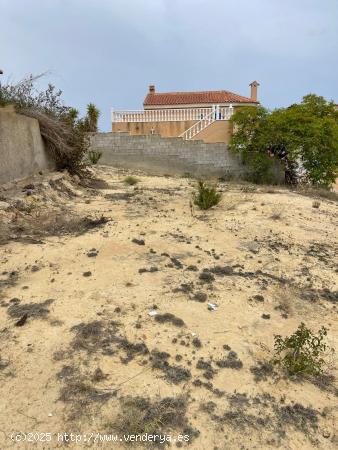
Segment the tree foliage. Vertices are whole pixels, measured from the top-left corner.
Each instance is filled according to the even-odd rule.
[[[87,113],[85,118],[85,122],[87,130],[90,132],[97,132],[98,130],[98,120],[100,115],[100,111],[97,108],[93,103],[89,103],[87,106]]]
[[[287,108],[277,109],[271,112],[262,107],[255,108],[249,107],[240,109],[232,118],[235,130],[230,146],[235,151],[241,154],[243,161],[248,164],[253,181],[260,182],[268,181],[272,174],[272,164],[273,158],[279,159],[284,164],[287,183],[296,183],[305,175],[306,180],[315,185],[329,187],[335,180],[338,175],[338,113],[333,102],[328,102],[322,97],[311,94],[304,97],[301,103],[292,105]]]

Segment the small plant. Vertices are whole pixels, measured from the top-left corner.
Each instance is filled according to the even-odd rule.
[[[290,376],[299,374],[306,375],[319,375],[323,373],[323,367],[325,363],[323,355],[327,348],[327,346],[323,341],[327,334],[327,330],[324,326],[318,331],[317,335],[313,334],[310,329],[307,328],[304,323],[301,323],[296,331],[289,337],[283,338],[279,335],[275,335],[275,344],[274,342],[275,356],[274,363],[282,366]]]
[[[187,408],[187,401],[186,397],[180,396],[176,397],[157,398],[153,400],[141,397],[127,397],[120,399],[121,409],[120,413],[114,423],[106,424],[111,428],[119,432],[137,435],[148,433],[149,434],[157,435],[152,443],[146,447],[159,447],[161,443],[161,436],[171,430],[184,431],[185,438],[190,442],[193,438],[194,429],[190,426],[186,416]]]
[[[30,201],[21,205],[21,206],[16,209],[18,209],[28,214],[31,214],[36,207],[37,209],[38,203],[38,199],[34,197],[31,197]]]
[[[270,218],[274,220],[280,220],[282,218],[284,210],[280,207],[274,207],[271,215]]]
[[[246,193],[252,193],[257,191],[257,187],[250,185],[243,185],[240,190],[241,192]]]
[[[314,200],[312,204],[312,207],[316,209],[318,209],[320,206],[321,202],[317,200]]]
[[[124,184],[125,183],[132,186],[138,183],[140,181],[135,177],[131,176],[127,176],[124,180]]]
[[[181,177],[182,178],[192,178],[192,176],[189,172],[185,172]]]
[[[102,156],[102,152],[96,151],[89,151],[88,154],[89,162],[90,160],[91,164],[96,165]]]
[[[222,197],[222,193],[217,191],[217,186],[207,185],[204,181],[199,181],[198,186],[198,192],[194,196],[194,204],[198,206],[201,210],[206,210],[216,205],[220,202]]]

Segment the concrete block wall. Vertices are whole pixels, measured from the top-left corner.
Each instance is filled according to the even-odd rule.
[[[44,169],[53,169],[55,165],[51,159],[46,153],[40,132],[38,120],[21,115],[15,113],[13,107],[0,108],[0,184],[32,175]]]
[[[158,135],[135,136],[122,132],[116,133],[96,133],[91,136],[91,149],[102,152],[101,164],[130,169],[140,169],[150,174],[169,175],[177,175],[188,173],[194,176],[223,176],[240,177],[245,170],[236,156],[231,154],[224,143],[207,143],[197,140],[186,141],[176,137],[162,137]]]

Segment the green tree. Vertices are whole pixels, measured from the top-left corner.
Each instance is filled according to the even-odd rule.
[[[100,115],[100,111],[98,109],[93,103],[89,103],[87,106],[87,113],[85,119],[86,128],[88,132],[97,132],[98,130],[98,120]]]
[[[308,180],[313,184],[328,187],[333,183],[338,175],[338,113],[333,102],[328,102],[322,97],[311,94],[304,97],[300,104],[296,104],[270,112],[263,108],[244,108],[234,114],[232,120],[236,131],[231,142],[231,148],[242,155],[243,161],[248,164],[253,180],[263,182],[271,175],[272,164],[266,162],[273,156],[283,161],[288,181],[293,181],[297,175],[300,169],[305,169]]]

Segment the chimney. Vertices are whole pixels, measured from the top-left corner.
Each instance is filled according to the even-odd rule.
[[[155,85],[149,85],[149,92],[150,94],[154,94],[155,92]]]
[[[257,92],[259,84],[257,81],[253,81],[249,86],[251,87],[251,93],[250,97],[253,102],[257,102]]]

